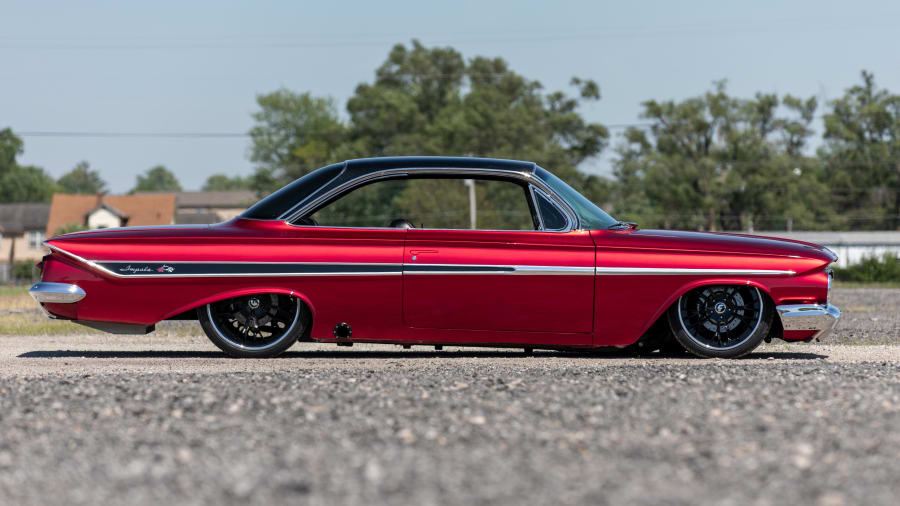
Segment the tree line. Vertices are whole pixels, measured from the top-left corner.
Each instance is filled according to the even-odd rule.
[[[251,189],[263,195],[318,167],[349,158],[400,155],[448,155],[499,157],[534,161],[558,175],[620,220],[637,221],[641,226],[711,230],[858,229],[900,229],[900,96],[878,87],[872,74],[862,71],[860,82],[847,88],[840,97],[821,105],[816,98],[760,92],[749,98],[729,95],[725,81],[713,83],[709,90],[684,100],[647,100],[641,104],[641,122],[612,139],[608,127],[584,118],[582,106],[601,99],[600,86],[591,79],[572,78],[570,91],[546,91],[539,82],[515,73],[502,58],[466,57],[451,47],[426,47],[416,41],[394,46],[371,80],[358,85],[341,115],[333,98],[283,89],[258,96],[249,156],[256,169],[247,177],[210,176],[204,190]],[[93,193],[106,189],[98,174],[83,163],[55,182],[38,168],[16,166],[15,158],[22,148],[21,141],[9,130],[0,131],[0,201],[47,200],[57,188],[69,192]],[[180,189],[177,179],[165,167],[156,167],[139,176],[133,191],[170,191]],[[577,169],[610,148],[613,152],[611,177],[591,176]]]

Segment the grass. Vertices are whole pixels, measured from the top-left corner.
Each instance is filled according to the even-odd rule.
[[[0,335],[74,335],[95,334],[101,332],[66,320],[55,320],[47,318],[39,309],[37,304],[28,293],[28,287],[4,286],[0,284]],[[159,323],[155,334],[180,337],[185,336],[194,336],[201,332],[196,322],[184,321],[173,321]]]

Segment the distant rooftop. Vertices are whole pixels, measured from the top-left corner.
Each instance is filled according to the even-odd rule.
[[[13,203],[11,204],[0,204],[0,232],[8,234],[20,234],[27,230],[44,230],[47,222],[50,211],[50,204],[38,203]]]
[[[176,202],[178,208],[246,208],[257,202],[259,199],[255,191],[199,191],[197,192],[176,192]]]

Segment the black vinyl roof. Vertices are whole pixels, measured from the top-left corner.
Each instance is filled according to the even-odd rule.
[[[501,159],[468,157],[418,156],[403,156],[399,157],[387,157],[354,159],[344,162],[348,167],[360,172],[372,172],[380,170],[402,168],[446,168],[450,169],[469,168],[481,168],[532,173],[535,169],[535,164],[531,162]]]
[[[446,168],[449,174],[455,169],[490,169],[531,174],[535,172],[537,166],[531,162],[487,158],[410,156],[408,157],[392,157],[353,159],[323,167],[307,174],[270,195],[251,207],[240,216],[245,218],[260,219],[277,219],[294,208],[297,203],[305,200],[345,181],[383,170],[414,168],[441,169]]]

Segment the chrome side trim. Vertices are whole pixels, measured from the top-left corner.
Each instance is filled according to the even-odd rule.
[[[29,294],[39,303],[74,303],[80,301],[86,296],[86,292],[77,285],[42,281],[35,284],[29,289]]]
[[[796,274],[796,271],[788,270],[748,269],[727,269],[705,268],[676,268],[654,267],[596,267],[596,275],[707,275],[762,276],[791,276]]]
[[[287,216],[293,216],[294,211],[312,198],[318,190],[316,190],[306,197],[292,206],[289,210],[283,213],[278,218],[278,220],[283,220]],[[332,178],[322,185],[321,185],[319,189],[326,188],[343,175],[347,169],[347,162],[345,161],[340,171]]]
[[[469,175],[487,175],[518,179],[535,186],[550,196],[563,208],[571,224],[569,230],[578,228],[577,216],[571,206],[540,179],[529,173],[517,171],[480,168],[463,168],[446,167],[442,168],[403,168],[382,170],[363,175],[345,182],[310,201],[288,215],[283,215],[278,219],[289,223],[307,214],[324,202],[364,183],[386,178],[399,178],[415,174],[436,174],[464,176]]]
[[[403,265],[403,275],[529,275],[594,275],[594,267],[558,266],[512,265],[478,265],[456,264],[423,264],[412,263]]]
[[[784,330],[818,330],[811,338],[825,337],[831,332],[841,317],[840,309],[830,304],[796,304],[775,306]]]

